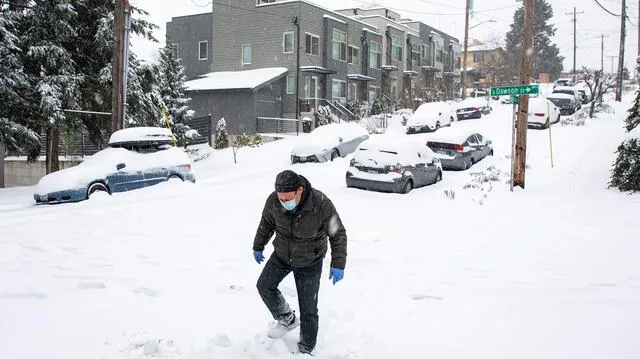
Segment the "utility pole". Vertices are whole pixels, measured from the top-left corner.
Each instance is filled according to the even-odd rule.
[[[618,65],[617,84],[615,100],[617,102],[621,102],[623,83],[624,56],[625,33],[626,15],[626,0],[622,0],[621,22],[620,43],[620,47],[618,61]]]
[[[529,95],[520,95],[519,98],[517,120],[515,158],[515,168],[512,174],[512,181],[514,186],[519,186],[524,189],[525,185],[526,153],[528,114],[528,109]],[[531,77],[531,59],[532,51],[528,51],[532,46],[534,15],[534,6],[535,0],[524,0],[524,30],[522,56],[520,74],[520,85],[529,85]]]
[[[604,38],[610,36],[606,36],[603,34],[600,35],[601,39],[601,71],[604,76]]]
[[[577,12],[576,11],[576,7],[573,7],[573,12],[565,13],[567,15],[573,15],[573,40],[573,82],[576,83],[576,47],[577,49],[576,40],[576,34],[577,34],[576,30],[577,20],[576,15],[579,14],[583,14],[584,12],[585,11]]]
[[[461,80],[462,96],[463,101],[466,97],[467,75],[467,69],[468,47],[468,40],[469,24],[470,0],[466,0],[465,13],[465,21],[464,44],[464,52],[463,63],[462,76]]]
[[[614,63],[614,59],[616,59],[619,57],[617,56],[606,56],[611,59],[611,72],[612,74],[615,73]]]
[[[126,95],[126,73],[128,66],[128,35],[130,24],[130,9],[129,0],[115,0],[114,19],[114,55],[112,67],[112,103],[111,120],[112,124],[111,128],[112,132],[122,129],[124,126],[124,119]]]

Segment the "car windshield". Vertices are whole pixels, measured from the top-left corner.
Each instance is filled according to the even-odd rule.
[[[571,90],[554,90],[553,93],[559,93],[571,95],[575,95],[575,93]]]

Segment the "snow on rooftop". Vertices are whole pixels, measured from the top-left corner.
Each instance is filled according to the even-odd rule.
[[[346,22],[342,20],[341,20],[329,15],[323,15],[324,18],[328,19],[341,23],[346,24]]]
[[[288,69],[283,67],[275,67],[273,68],[265,68],[241,71],[213,72],[206,74],[203,77],[186,82],[185,84],[187,91],[210,90],[245,89],[253,89],[266,82],[282,75],[288,72]]]

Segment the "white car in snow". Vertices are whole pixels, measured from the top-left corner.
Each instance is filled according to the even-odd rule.
[[[528,116],[528,127],[539,128],[547,128],[548,123],[552,124],[560,121],[560,111],[554,103],[547,99],[542,97],[529,99]]]
[[[441,127],[448,126],[455,120],[455,115],[450,105],[445,102],[432,102],[428,103],[425,103],[419,106],[407,122],[407,134],[422,132],[425,131],[429,132],[434,131]]]
[[[338,157],[343,157],[355,150],[359,144],[369,138],[369,134],[365,128],[357,124],[343,122],[324,125],[318,127],[305,136],[300,136],[298,143],[295,144],[291,152],[291,163],[322,162],[332,161]]]

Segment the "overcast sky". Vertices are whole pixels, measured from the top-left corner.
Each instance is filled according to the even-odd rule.
[[[554,40],[559,46],[561,55],[565,57],[564,66],[565,71],[571,71],[573,64],[573,30],[572,15],[567,15],[576,7],[577,12],[584,12],[577,16],[577,55],[576,68],[583,66],[600,68],[600,35],[605,34],[604,63],[605,71],[611,71],[611,56],[617,56],[619,51],[620,18],[608,14],[596,5],[595,0],[547,0],[553,7],[554,15],[552,22],[557,30]],[[464,33],[464,12],[465,0],[376,0],[377,4],[398,12],[404,17],[422,21],[457,37],[462,44]],[[149,19],[160,27],[156,34],[161,44],[151,44],[134,40],[135,52],[146,58],[154,57],[158,47],[163,46],[165,37],[165,24],[171,17],[208,12],[212,10],[211,0],[131,0],[132,4],[144,9],[150,13]],[[512,22],[514,12],[522,3],[515,0],[472,0],[474,11],[469,27],[480,24],[470,30],[469,38],[483,40],[495,37],[503,39]],[[635,59],[638,53],[638,2],[627,0],[628,14],[625,60],[625,65],[631,69],[635,68]],[[354,7],[366,7],[373,2],[366,0],[310,0],[312,2],[332,10]],[[615,14],[621,13],[621,0],[599,0],[602,5]],[[227,3],[234,0],[213,0],[214,2]],[[617,69],[617,57],[613,63]]]

